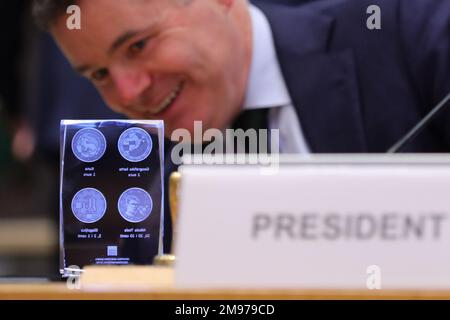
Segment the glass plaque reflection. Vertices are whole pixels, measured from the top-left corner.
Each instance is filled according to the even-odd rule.
[[[154,257],[162,252],[163,218],[164,162],[163,121],[105,120],[62,120],[61,126],[60,217],[60,269],[63,276],[70,273],[69,266],[108,265],[151,264]]]

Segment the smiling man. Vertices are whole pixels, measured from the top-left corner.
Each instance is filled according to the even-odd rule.
[[[245,0],[35,0],[34,11],[39,21],[49,29],[75,69],[93,82],[111,108],[132,118],[164,119],[168,137],[177,128],[188,128],[192,133],[194,120],[202,121],[203,129],[229,127],[242,111],[268,109],[268,127],[279,129],[281,152],[384,152],[402,136],[450,91],[450,2],[446,0],[318,0],[295,6],[272,4],[256,0],[252,6]],[[447,112],[407,147],[407,152],[450,151],[450,116]],[[81,30],[68,30],[66,8],[73,3],[81,7]],[[381,10],[381,30],[369,30],[366,25],[367,7],[377,4]]]
[[[203,130],[211,128],[223,129],[238,123],[244,127],[260,126],[258,118],[265,118],[268,128],[280,130],[280,150],[285,153],[384,152],[408,131],[450,91],[450,0],[297,0],[299,5],[282,5],[277,2],[234,0],[34,0],[34,15],[50,31],[76,71],[92,81],[111,108],[132,118],[165,120],[167,137],[177,128],[186,128],[192,132],[194,121],[202,121]],[[404,150],[414,152],[450,152],[450,112],[445,112]],[[72,3],[81,7],[81,30],[69,30],[66,25],[66,10]],[[381,30],[367,28],[368,8],[373,5],[380,7]]]

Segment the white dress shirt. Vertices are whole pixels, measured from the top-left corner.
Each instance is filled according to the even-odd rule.
[[[250,4],[250,12],[252,21],[253,35],[253,52],[248,85],[243,110],[263,108],[271,108],[269,111],[269,129],[279,129],[280,137],[280,153],[310,153],[309,148],[304,136],[298,116],[295,110],[285,83],[276,54],[271,27],[266,17],[260,9]]]

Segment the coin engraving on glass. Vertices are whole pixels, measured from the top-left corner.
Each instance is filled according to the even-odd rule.
[[[99,221],[104,215],[106,211],[107,205],[106,200],[104,196],[101,192],[96,189],[92,188],[86,188],[77,192],[73,198],[71,203],[72,211],[75,217],[80,221],[86,223],[93,223]]]
[[[99,130],[92,128],[85,128],[78,131],[74,136],[72,140],[72,150],[75,156],[80,160],[84,162],[94,162],[100,159],[104,155],[106,148],[106,140],[103,134]]]
[[[126,220],[133,223],[138,223],[143,221],[148,218],[151,213],[153,207],[153,203],[150,195],[144,190],[140,188],[130,188],[123,192],[118,201],[118,209],[121,216]]]
[[[133,162],[137,162],[142,161],[148,157],[151,152],[153,144],[150,136],[147,131],[137,127],[133,127],[128,129],[123,132],[119,138],[118,143],[118,148],[120,153],[122,157],[129,161]]]

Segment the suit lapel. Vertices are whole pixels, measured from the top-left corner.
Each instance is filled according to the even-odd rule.
[[[276,48],[282,71],[306,138],[312,152],[319,153],[358,152],[365,152],[367,149],[359,98],[355,67],[353,55],[350,49],[330,52],[328,48],[333,29],[333,19],[315,10],[311,10],[311,6],[287,7],[272,5],[258,4],[267,17],[272,28]]]

